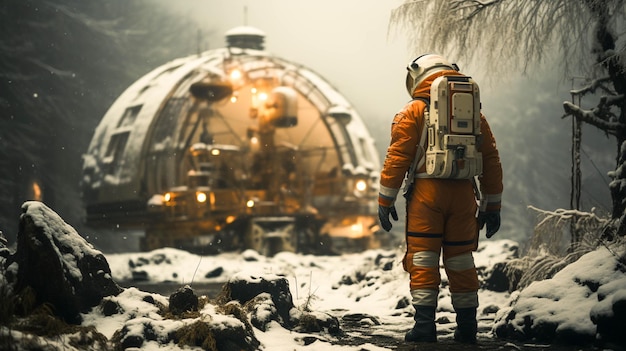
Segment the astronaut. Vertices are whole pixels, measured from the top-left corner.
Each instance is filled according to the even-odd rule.
[[[403,262],[404,269],[410,274],[410,290],[415,311],[413,328],[406,333],[405,340],[411,342],[436,342],[435,316],[441,279],[439,270],[440,254],[448,277],[452,302],[456,315],[457,328],[454,335],[456,341],[466,343],[476,343],[478,295],[479,283],[472,253],[477,247],[479,230],[486,226],[486,236],[490,239],[500,228],[501,195],[503,190],[501,162],[495,140],[485,116],[480,114],[480,141],[478,148],[482,157],[482,173],[478,176],[478,187],[473,185],[473,179],[444,179],[425,176],[425,166],[422,161],[416,172],[412,191],[407,195],[406,222],[406,238],[407,250]],[[391,139],[381,173],[379,199],[379,218],[381,226],[388,232],[392,226],[390,219],[399,220],[394,204],[409,168],[416,157],[416,149],[426,150],[428,142],[421,131],[426,127],[425,112],[429,107],[431,83],[440,76],[462,76],[456,65],[450,63],[440,55],[426,54],[418,57],[408,64],[406,80],[407,91],[412,98],[394,117],[391,127]],[[477,187],[482,195],[479,204],[475,193]]]

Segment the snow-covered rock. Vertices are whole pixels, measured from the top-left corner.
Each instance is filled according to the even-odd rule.
[[[614,343],[624,345],[623,325],[626,317],[624,305],[626,301],[624,290],[626,286],[626,268],[622,262],[623,248],[616,247],[614,251],[602,246],[597,249],[584,255],[580,259],[564,268],[550,279],[534,282],[519,292],[512,300],[511,306],[500,310],[494,325],[494,332],[498,337],[518,340],[577,345],[592,344],[598,340],[601,344]],[[618,324],[620,331],[614,329]]]
[[[69,323],[80,323],[80,314],[99,304],[104,296],[118,295],[123,290],[112,280],[110,267],[103,254],[81,237],[70,225],[66,223],[53,211],[41,202],[32,201],[24,203],[22,207],[23,212],[20,218],[19,231],[17,239],[17,250],[12,259],[17,264],[16,289],[17,294],[30,288],[36,299],[35,306],[47,303],[52,305],[56,314]]]

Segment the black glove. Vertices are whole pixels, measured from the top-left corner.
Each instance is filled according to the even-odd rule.
[[[378,213],[380,224],[384,230],[388,232],[392,229],[392,225],[389,219],[389,214],[396,222],[398,219],[398,217],[395,205],[390,205],[392,206],[387,207],[380,205],[378,207]]]
[[[499,230],[501,222],[500,211],[490,211],[488,212],[479,212],[477,220],[478,222],[478,227],[480,231],[486,224],[486,237],[490,238]]]

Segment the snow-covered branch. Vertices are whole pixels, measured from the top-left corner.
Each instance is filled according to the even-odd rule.
[[[589,93],[593,93],[599,88],[605,91],[610,94],[615,94],[611,91],[603,84],[606,82],[611,82],[611,76],[607,76],[601,78],[595,79],[585,86],[579,89],[575,90],[570,90],[570,94],[578,96],[583,96]]]
[[[608,133],[613,134],[621,127],[625,127],[620,123],[615,121],[614,115],[608,113],[602,114],[598,114],[599,111],[606,111],[607,104],[610,99],[606,98],[600,102],[601,107],[591,110],[585,110],[574,104],[568,101],[563,102],[563,107],[567,116],[571,115],[584,122],[592,125]],[[614,103],[620,100],[611,99],[611,102]],[[623,100],[623,95],[621,99]]]
[[[578,210],[558,209],[552,211],[540,209],[529,204],[528,208],[539,213],[539,214],[544,216],[545,219],[554,218],[559,218],[562,220],[570,220],[574,218],[580,219],[581,218],[586,218],[595,221],[602,224],[605,220],[598,217],[595,213],[591,212],[587,212]],[[540,225],[544,222],[541,222]]]

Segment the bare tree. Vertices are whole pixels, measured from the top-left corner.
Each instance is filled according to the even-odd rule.
[[[563,74],[572,76],[584,74],[590,78],[587,86],[571,93],[580,96],[591,94],[599,95],[597,106],[587,111],[573,102],[563,102],[565,114],[596,127],[615,137],[617,142],[616,170],[611,173],[612,218],[618,235],[626,236],[626,23],[626,0],[619,0],[408,0],[393,11],[390,24],[408,32],[408,37],[416,50],[422,52],[436,52],[468,62],[479,63],[489,62],[490,72],[498,74],[514,71],[526,72],[529,68],[540,64],[551,55],[556,54],[562,64]]]

